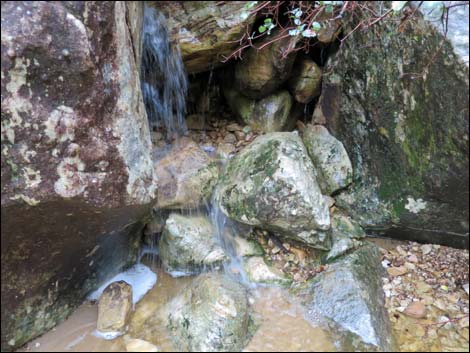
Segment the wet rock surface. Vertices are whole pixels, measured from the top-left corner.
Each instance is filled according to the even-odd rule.
[[[136,57],[131,39],[136,33],[136,21],[125,22],[129,11],[125,3],[81,2],[50,3],[46,2],[3,2],[2,7],[2,157],[1,161],[2,209],[1,233],[2,237],[2,349],[13,349],[49,329],[69,315],[100,280],[117,272],[135,259],[137,236],[142,227],[141,223],[156,195],[156,182],[151,159],[151,145],[145,110],[142,103]]]
[[[277,232],[284,237],[294,239],[314,247],[327,248],[327,240],[318,230],[328,230],[330,225],[329,210],[322,196],[314,175],[314,168],[298,135],[294,133],[271,133],[259,137],[250,145],[235,156],[228,164],[216,189],[216,197],[224,213],[229,217],[239,222],[264,228]]]
[[[244,2],[226,2],[222,4],[217,4],[212,1],[178,1],[166,2],[150,1],[149,5],[162,11],[168,19],[169,31],[174,41],[179,44],[186,69],[190,74],[209,70],[221,65],[222,58],[231,54],[237,47],[238,40],[250,24],[255,20],[255,16],[241,17],[242,13],[246,11]]]
[[[306,295],[305,302],[312,318],[319,316],[331,321],[341,329],[345,330],[344,349],[362,349],[388,351],[395,350],[391,327],[388,315],[384,305],[385,297],[381,285],[380,252],[374,244],[367,244],[328,266],[325,271],[316,276],[309,285],[310,294]]]
[[[172,209],[195,208],[207,202],[217,181],[219,171],[216,162],[195,143],[188,139],[181,139],[171,148],[173,149],[161,159],[156,162],[155,169],[158,180],[158,195],[156,207]]]
[[[167,318],[168,326],[173,335],[174,344],[180,349],[186,351],[241,351],[249,337],[249,320],[247,292],[241,285],[225,275],[213,273],[201,276],[172,300],[168,305]]]
[[[126,332],[126,331],[133,305],[132,296],[132,287],[127,283],[123,281],[111,283],[103,292],[99,300],[98,309],[97,329],[99,333],[113,337],[120,335]]]
[[[165,269],[171,273],[178,274],[196,274],[200,272],[205,268],[213,268],[219,266],[228,259],[227,255],[218,242],[214,228],[208,219],[204,216],[183,216],[172,212],[166,221],[166,224],[159,242],[159,255]]]

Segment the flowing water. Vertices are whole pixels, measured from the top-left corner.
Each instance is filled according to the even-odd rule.
[[[300,305],[283,289],[271,287],[250,289],[250,299],[254,320],[259,325],[252,338],[244,350],[248,352],[262,351],[336,351],[333,341],[325,331],[313,325],[304,319]],[[86,303],[81,306],[64,322],[51,331],[30,343],[21,351],[66,351],[75,352],[126,351],[123,336],[110,341],[105,340],[94,335],[97,317],[97,305]],[[157,272],[158,279],[157,283],[136,306],[135,314],[132,318],[128,332],[134,337],[145,339],[157,345],[160,351],[175,351],[164,325],[156,321],[150,328],[142,325],[158,308],[162,307],[184,287],[190,283],[195,277],[187,277],[173,278],[157,267],[151,268]]]
[[[182,135],[187,131],[185,122],[186,98],[188,87],[188,82],[180,52],[179,47],[171,43],[164,16],[155,9],[145,6],[143,28],[143,46],[141,76],[143,97],[150,124],[154,128],[163,130],[168,137]]]

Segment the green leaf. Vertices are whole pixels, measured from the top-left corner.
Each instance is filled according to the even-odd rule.
[[[262,27],[261,25],[258,30],[261,34],[262,33],[266,31],[266,27],[262,25]]]
[[[265,24],[269,24],[272,23],[272,19],[270,18],[266,18],[264,21]]]
[[[333,5],[328,4],[328,5],[325,6],[325,12],[328,13],[333,13],[334,8]]]
[[[315,22],[312,23],[312,29],[316,32],[317,32],[321,29],[321,25],[320,23],[315,21]]]

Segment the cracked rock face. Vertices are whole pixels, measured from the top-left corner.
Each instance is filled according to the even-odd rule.
[[[134,237],[141,226],[140,221],[156,195],[156,180],[151,157],[151,146],[147,120],[142,100],[136,59],[140,56],[131,43],[139,43],[138,20],[128,15],[140,13],[139,7],[133,3],[131,12],[125,3],[92,2],[2,2],[2,19],[1,63],[2,77],[1,161],[2,263],[2,349],[13,349],[49,329],[69,314],[100,279],[119,270],[134,258]]]
[[[315,178],[315,169],[299,136],[295,133],[282,132],[268,134],[260,136],[230,161],[216,188],[216,197],[224,213],[229,217],[239,222],[274,231],[284,237],[294,239],[312,247],[327,248],[327,241],[320,230],[329,230],[330,222],[329,210]]]

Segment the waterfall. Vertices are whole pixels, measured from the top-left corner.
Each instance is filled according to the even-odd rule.
[[[144,17],[142,34],[143,42],[141,74],[141,82],[144,102],[151,127],[155,129],[160,129],[165,131],[167,139],[185,134],[187,130],[185,121],[186,105],[186,97],[188,89],[188,82],[178,45],[171,45],[165,17],[155,9],[145,6],[144,11]]]

